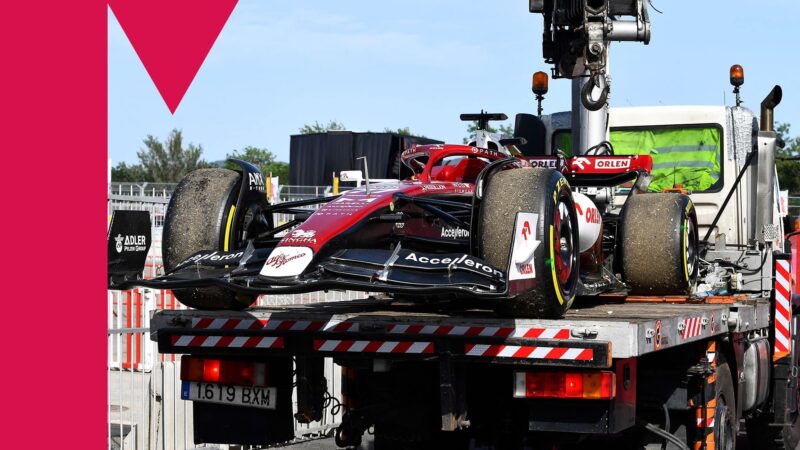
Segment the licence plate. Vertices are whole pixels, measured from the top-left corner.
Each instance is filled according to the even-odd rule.
[[[258,387],[225,385],[213,383],[182,381],[181,399],[186,400],[251,407],[266,409],[276,409],[276,393],[277,389],[273,387]]]

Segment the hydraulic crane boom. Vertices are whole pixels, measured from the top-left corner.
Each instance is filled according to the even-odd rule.
[[[529,0],[529,12],[543,14],[544,20],[543,45],[543,55],[546,63],[551,64],[553,78],[568,78],[573,80],[572,103],[572,114],[573,154],[579,154],[606,141],[608,133],[607,112],[610,83],[608,72],[608,58],[609,46],[612,41],[633,41],[648,44],[650,39],[650,20],[645,0]]]

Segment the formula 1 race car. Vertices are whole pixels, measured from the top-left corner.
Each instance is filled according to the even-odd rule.
[[[183,304],[200,309],[245,309],[261,294],[299,293],[324,290],[351,290],[386,293],[408,301],[487,302],[501,314],[513,317],[562,317],[576,296],[626,290],[636,294],[671,295],[689,292],[697,272],[697,227],[693,204],[685,193],[644,193],[652,161],[647,155],[614,156],[609,148],[570,158],[543,153],[543,143],[527,141],[524,130],[543,126],[537,116],[518,114],[516,138],[495,141],[484,131],[486,122],[506,115],[463,115],[482,124],[475,145],[428,145],[411,147],[401,154],[401,161],[414,175],[404,181],[370,183],[337,196],[273,204],[266,201],[264,177],[257,167],[238,160],[239,171],[216,168],[193,171],[180,182],[169,203],[163,234],[164,276],[142,281],[140,268],[113,241],[126,243],[129,235],[144,235],[145,229],[120,231],[123,223],[113,220],[109,235],[109,284],[114,290],[140,286],[172,290]],[[620,185],[631,185],[621,210],[611,201]],[[278,225],[273,221],[273,213],[293,214],[293,220]]]

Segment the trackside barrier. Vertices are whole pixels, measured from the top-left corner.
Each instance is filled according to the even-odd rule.
[[[173,450],[194,448],[191,403],[180,399],[180,355],[158,353],[157,344],[149,339],[150,316],[153,311],[161,309],[186,309],[169,290],[137,288],[127,291],[108,291],[108,449],[136,449]],[[161,244],[165,211],[174,185],[145,186],[141,184],[111,185],[108,212],[121,209],[150,211],[152,225],[152,243],[143,274],[143,278],[152,278],[163,274],[163,262],[161,258]],[[345,292],[330,291],[276,296],[259,296],[255,306],[293,305],[364,298],[368,293],[351,291]],[[341,421],[341,412],[334,416],[329,409],[324,412],[321,421],[308,424],[295,424],[295,437],[301,440],[330,434]],[[341,368],[326,357],[324,368],[329,394],[341,399]],[[281,190],[281,200],[309,198],[328,194],[329,187],[305,187]],[[275,214],[275,223],[284,223],[292,219],[291,215]],[[292,394],[296,413],[296,390]],[[230,447],[214,445],[222,450]]]
[[[114,198],[120,200],[127,198],[136,198],[141,199],[146,202],[155,199],[169,199],[177,186],[177,183],[124,182],[113,182],[109,184],[108,192],[109,198]],[[279,185],[277,195],[279,201],[286,201],[301,200],[325,196],[333,194],[333,185],[317,186],[285,185]],[[340,186],[338,191],[342,192],[353,188],[355,186]]]
[[[196,448],[197,444],[193,440],[193,419],[191,402],[180,400],[180,357],[165,359],[157,353],[157,344],[149,340],[149,328],[115,328],[108,331],[108,346],[119,345],[129,336],[133,342],[142,342],[140,347],[132,346],[132,361],[147,361],[147,355],[152,355],[154,360],[150,370],[125,369],[121,361],[109,365],[107,381],[108,385],[108,449],[151,450],[179,450]],[[341,411],[334,415],[328,407],[320,421],[309,424],[294,424],[295,436],[298,441],[330,435],[341,421]],[[341,368],[326,357],[324,367],[329,394],[341,400]],[[297,412],[296,389],[292,393],[293,413]],[[218,449],[239,448],[234,446],[214,445]]]

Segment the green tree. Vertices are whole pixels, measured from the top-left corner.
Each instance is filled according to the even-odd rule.
[[[186,173],[209,165],[201,160],[202,146],[189,143],[184,149],[182,134],[180,130],[174,128],[167,138],[163,143],[150,134],[144,141],[145,147],[136,152],[141,165],[149,178],[155,182],[178,182]]]
[[[150,182],[154,181],[141,165],[142,164],[135,164],[129,165],[124,162],[120,162],[111,169],[111,180],[114,182]]]
[[[786,123],[778,123],[776,129],[777,134],[785,143],[784,148],[777,151],[775,156],[779,159],[776,162],[780,186],[782,190],[789,190],[791,194],[795,195],[800,194],[800,160],[786,160],[800,157],[800,138],[796,137],[790,137],[790,124]]]
[[[384,128],[384,133],[393,133],[404,136],[410,136],[426,138],[426,136],[421,134],[416,134],[412,132],[408,126],[402,128],[392,129],[388,127]]]
[[[330,120],[327,125],[321,124],[317,121],[314,122],[314,124],[306,124],[302,126],[299,130],[300,134],[305,134],[324,133],[330,131],[345,131],[346,129],[345,125],[341,123],[334,120]]]
[[[259,167],[266,177],[271,173],[273,177],[279,177],[279,184],[287,184],[289,176],[289,166],[286,162],[277,161],[275,154],[266,149],[253,146],[248,146],[240,151],[236,150],[226,155],[226,159],[237,159],[249,162]],[[226,161],[224,167],[235,170],[239,167],[230,161]]]

